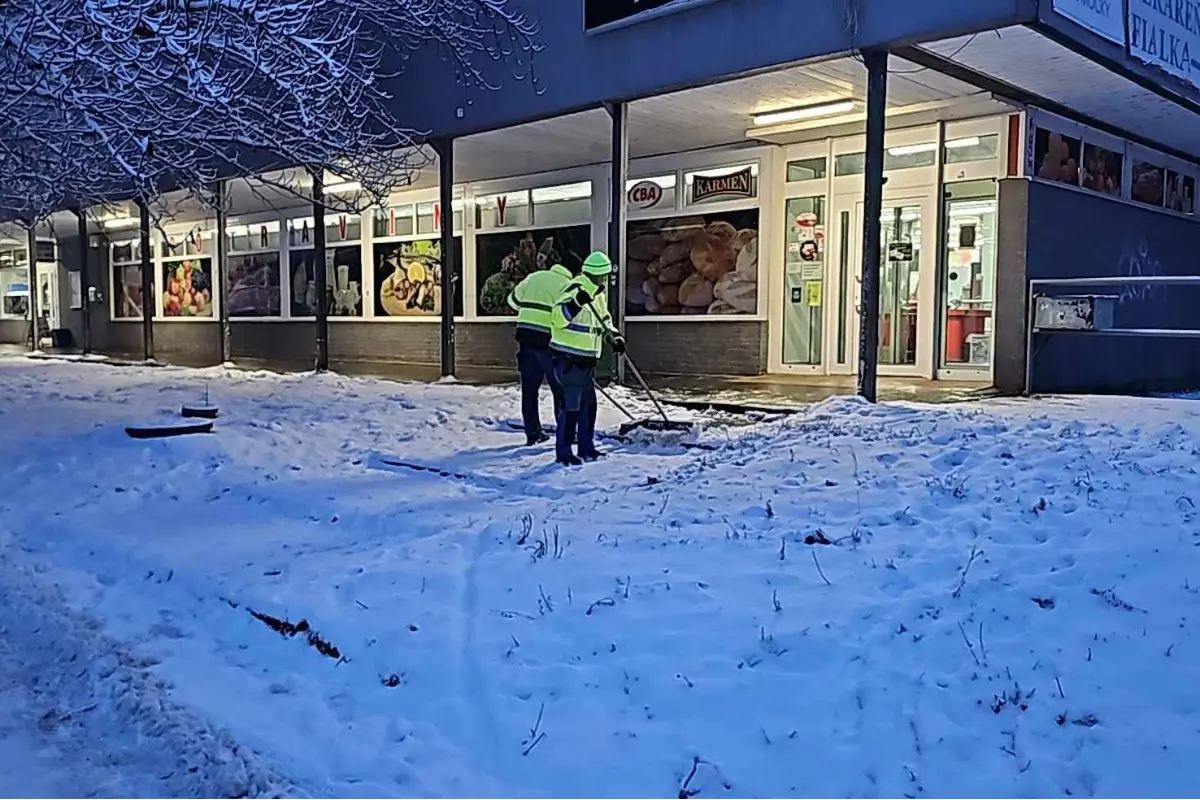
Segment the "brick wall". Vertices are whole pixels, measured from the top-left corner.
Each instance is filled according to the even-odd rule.
[[[739,322],[677,322],[627,321],[628,351],[642,372],[663,375],[759,375],[766,371],[767,354],[766,323],[757,321]]]

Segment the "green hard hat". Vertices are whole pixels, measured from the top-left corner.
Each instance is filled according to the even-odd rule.
[[[583,273],[594,276],[604,276],[610,274],[612,270],[612,263],[608,256],[602,251],[594,251],[583,261],[582,270]]]

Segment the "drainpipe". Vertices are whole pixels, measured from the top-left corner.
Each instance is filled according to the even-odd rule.
[[[628,123],[627,104],[623,102],[605,104],[611,120],[611,159],[609,208],[610,214],[607,242],[608,254],[614,266],[609,293],[609,310],[618,329],[625,334],[625,311],[626,281],[624,260],[627,228],[626,187],[628,171]],[[618,382],[624,382],[625,361],[610,353],[611,363],[615,365],[613,372]]]
[[[88,257],[90,246],[88,228],[85,210],[81,206],[74,209],[78,221],[77,238],[79,245],[79,259],[82,325],[81,345],[83,354],[87,355],[91,353],[91,322],[89,296],[91,283],[89,274]]]
[[[871,403],[877,402],[877,368],[878,364],[881,249],[881,219],[884,181],[884,159],[888,51],[870,50],[861,54],[868,71],[867,84],[867,107],[864,188],[863,251],[859,348],[858,395]]]
[[[27,258],[29,275],[28,290],[28,312],[30,316],[30,351],[35,352],[39,350],[40,318],[39,300],[40,288],[37,271],[36,248],[36,220],[31,220],[27,232]]]
[[[218,306],[219,310],[219,347],[220,363],[224,364],[231,361],[231,330],[227,299],[227,282],[226,278],[228,241],[227,224],[227,200],[226,185],[224,181],[217,181],[213,188],[216,211],[216,238],[214,258],[214,290],[219,292]]]
[[[144,361],[152,361],[154,357],[154,340],[153,325],[156,300],[154,293],[154,276],[152,271],[154,267],[151,250],[151,227],[149,206],[147,201],[140,199],[137,203],[139,209],[140,221],[141,271],[142,306],[143,352]]]

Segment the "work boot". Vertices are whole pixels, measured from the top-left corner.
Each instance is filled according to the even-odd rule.
[[[579,458],[572,454],[567,454],[565,455],[558,455],[555,462],[564,466],[579,466],[583,463]]]
[[[551,437],[543,431],[538,431],[532,434],[527,434],[526,446],[535,446],[547,442]]]
[[[588,451],[581,451],[578,457],[585,461],[595,461],[605,457],[606,453],[597,449],[595,449]]]

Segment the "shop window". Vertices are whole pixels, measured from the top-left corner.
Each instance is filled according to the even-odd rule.
[[[361,249],[358,245],[348,246],[328,246],[325,252],[326,290],[327,313],[332,317],[361,317],[363,313],[363,275]],[[317,275],[315,267],[315,251],[310,248],[290,250],[288,256],[291,293],[290,312],[292,317],[315,317],[317,312]]]
[[[1135,159],[1132,164],[1130,196],[1133,201],[1160,208],[1164,206],[1166,178],[1166,169],[1158,165],[1148,162]]]
[[[410,236],[415,234],[415,206],[411,204],[394,206],[377,211],[373,219],[373,236],[378,239],[401,236]]]
[[[161,264],[163,311],[164,318],[211,318],[213,314],[212,258],[186,258],[165,260]]]
[[[376,317],[397,318],[420,316],[439,316],[442,311],[442,295],[441,284],[443,263],[441,241],[436,238],[374,244],[375,313]],[[453,276],[454,294],[454,314],[459,317],[462,313],[461,279],[463,245],[461,236],[453,238],[455,271]]]
[[[626,312],[628,316],[657,315],[731,315],[756,314],[758,310],[758,246],[759,210],[747,210],[629,222],[627,228],[626,289]]]
[[[476,229],[481,230],[491,230],[518,227],[530,227],[533,223],[529,195],[529,191],[521,191],[476,198]]]
[[[325,218],[326,238],[326,247],[334,247],[343,243],[360,241],[362,233],[362,224],[360,216],[345,214],[327,214]],[[287,224],[287,240],[289,248],[304,248],[313,246],[315,219],[310,217],[290,219]]]
[[[1037,178],[1073,185],[1079,185],[1080,172],[1081,140],[1039,127],[1035,129],[1034,140],[1034,171]]]
[[[805,365],[821,364],[826,251],[826,213],[824,196],[788,199],[786,207],[785,280],[783,296],[783,336],[782,359],[784,364]]]
[[[532,272],[561,264],[577,273],[591,249],[591,225],[574,225],[554,228],[540,228],[533,231],[485,234],[476,237],[477,313],[482,316],[509,316],[515,314],[507,303],[508,295],[517,283]]]
[[[584,223],[591,219],[591,202],[592,186],[590,180],[571,184],[534,189],[530,193],[533,206],[533,222],[540,227],[551,227]]]
[[[999,156],[1000,137],[997,133],[983,136],[974,136],[948,139],[945,143],[944,159],[946,164],[960,164],[993,160]]]
[[[698,205],[751,199],[758,196],[758,164],[747,165],[698,171],[685,173],[685,196],[688,205]]]
[[[827,160],[825,156],[789,161],[787,165],[786,182],[795,182],[824,179],[827,174]]]
[[[1195,180],[1193,176],[1187,175],[1168,169],[1166,173],[1166,185],[1164,201],[1165,207],[1170,210],[1190,215],[1194,213],[1195,207]]]
[[[227,260],[227,278],[228,292],[225,300],[230,317],[277,317],[281,315],[281,282],[279,253],[275,251],[246,254],[230,254]]]
[[[228,252],[233,253],[244,253],[265,251],[269,250],[278,251],[280,244],[280,237],[281,225],[278,219],[257,223],[230,226],[227,231]]]
[[[1083,166],[1080,183],[1083,188],[1112,196],[1120,196],[1122,192],[1122,171],[1124,158],[1124,154],[1090,143],[1083,143]]]
[[[28,312],[29,284],[29,273],[26,252],[23,248],[0,251],[0,317],[25,317]]]
[[[110,265],[112,281],[112,318],[117,319],[140,319],[143,315],[144,302],[142,285],[141,245],[138,239],[112,243]]]
[[[165,258],[212,255],[215,251],[215,231],[197,228],[185,233],[165,235],[161,241],[160,246],[161,255]]]
[[[441,224],[440,213],[440,202],[420,203],[417,207],[417,233],[423,235],[439,233]],[[462,231],[463,221],[463,212],[460,200],[454,202],[452,229],[457,232]]]
[[[626,182],[626,197],[627,211],[631,213],[652,212],[657,209],[673,210],[677,203],[677,179],[675,174],[654,177],[631,179]]]

